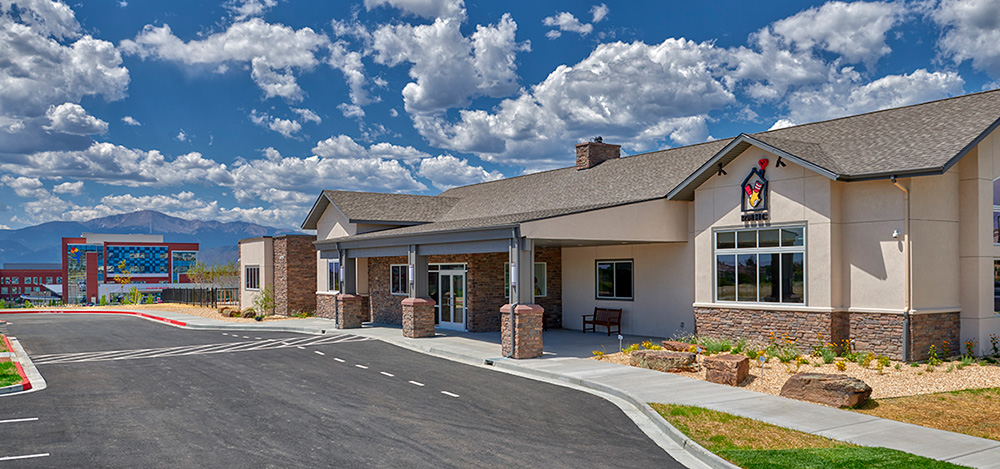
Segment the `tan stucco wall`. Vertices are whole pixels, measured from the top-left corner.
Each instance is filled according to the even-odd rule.
[[[660,199],[530,222],[521,224],[521,235],[534,239],[552,239],[589,241],[606,240],[638,242],[687,242],[689,234],[688,223],[690,203]]]
[[[246,290],[245,266],[260,265],[260,289],[273,285],[273,273],[274,267],[273,242],[273,238],[263,238],[251,241],[241,242],[239,246],[240,252],[240,308],[244,309],[252,306],[254,296],[259,290]]]
[[[692,308],[693,276],[693,252],[691,243],[669,243],[587,247],[569,247],[562,250],[563,328],[580,330],[582,326],[581,314],[592,314],[595,307],[623,308],[622,333],[655,337],[668,337],[679,332],[694,333],[694,317]],[[633,259],[634,299],[630,301],[596,300],[596,260]]]
[[[799,225],[806,225],[806,302],[802,305],[766,305],[771,309],[902,313],[906,306],[905,194],[888,180],[857,182],[837,182],[786,160],[787,167],[776,168],[777,156],[753,146],[724,168],[728,174],[713,177],[695,191],[695,304],[713,306],[714,284],[713,229]],[[900,179],[900,183],[911,190],[911,226],[914,254],[914,283],[912,308],[919,312],[956,311],[960,308],[958,275],[942,275],[947,272],[958,272],[958,171],[953,170],[943,175]],[[761,158],[769,158],[766,175],[769,181],[770,200],[768,221],[743,223],[740,219],[740,184]],[[891,237],[897,229],[900,237]]]
[[[958,163],[960,211],[959,239],[961,303],[961,340],[974,339],[978,342],[981,352],[989,352],[989,334],[1000,334],[1000,318],[994,312],[994,277],[993,266],[994,258],[1000,258],[1000,246],[993,246],[993,179],[1000,176],[1000,135],[995,131],[984,140]]]

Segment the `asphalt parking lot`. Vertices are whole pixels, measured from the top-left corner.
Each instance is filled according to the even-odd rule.
[[[281,333],[249,333],[189,331],[130,317],[47,315],[6,316],[5,333],[18,337],[49,385],[44,391],[0,398],[0,459],[2,467],[359,467],[382,466],[433,467],[503,466],[562,467],[634,467],[647,465],[682,467],[643,434],[616,406],[589,394],[420,354],[348,334],[316,336]]]

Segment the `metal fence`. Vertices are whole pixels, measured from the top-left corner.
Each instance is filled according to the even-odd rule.
[[[162,290],[161,297],[163,303],[179,303],[203,306],[217,307],[220,305],[238,305],[239,288],[170,288]]]

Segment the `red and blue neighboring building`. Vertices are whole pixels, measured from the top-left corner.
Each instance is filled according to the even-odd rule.
[[[45,297],[54,298],[54,294],[50,292],[50,287],[60,287],[63,283],[64,275],[62,266],[57,263],[34,264],[28,263],[5,263],[0,270],[0,299],[6,302],[15,301],[23,297],[34,298],[40,298]]]
[[[157,284],[190,283],[187,273],[197,261],[199,243],[164,243],[161,235],[135,235],[84,233],[78,238],[62,238],[62,275],[65,280],[62,293],[63,300],[68,303],[96,302],[102,293],[101,285],[116,285],[125,279],[125,271],[129,271],[129,284]]]

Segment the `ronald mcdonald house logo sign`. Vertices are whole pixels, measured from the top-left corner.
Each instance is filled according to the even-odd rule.
[[[768,220],[768,181],[765,177],[765,169],[769,162],[767,158],[763,158],[758,161],[758,167],[753,167],[741,185],[741,210],[742,212],[741,221],[747,222],[752,221],[761,221]]]

